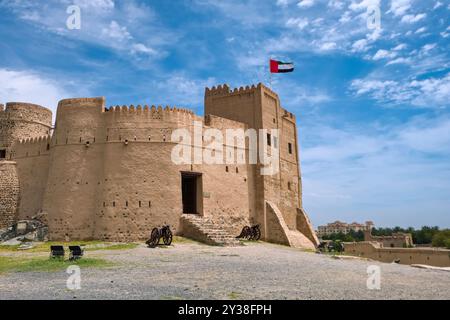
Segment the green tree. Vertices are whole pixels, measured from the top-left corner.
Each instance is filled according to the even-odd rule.
[[[435,233],[432,239],[432,243],[433,247],[444,247],[450,249],[450,229],[444,229]]]

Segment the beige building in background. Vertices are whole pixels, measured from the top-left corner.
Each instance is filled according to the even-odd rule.
[[[320,237],[327,235],[339,233],[347,234],[352,230],[356,232],[361,231],[365,232],[366,231],[370,231],[374,228],[374,224],[371,220],[364,223],[366,224],[361,224],[354,222],[349,224],[344,222],[339,221],[335,221],[326,225],[318,227],[317,235]]]
[[[46,108],[26,103],[9,103],[0,109],[0,229],[8,226],[14,221],[30,219],[41,211],[47,215],[50,240],[81,240],[96,239],[114,241],[134,241],[147,239],[153,227],[169,224],[176,234],[181,234],[215,244],[230,244],[245,225],[260,224],[263,240],[299,247],[313,248],[319,243],[302,205],[302,192],[296,120],[293,114],[282,108],[277,94],[263,85],[259,85],[231,90],[227,85],[205,89],[205,117],[199,116],[190,111],[173,107],[121,106],[106,108],[104,98],[67,99],[59,102],[54,130],[52,130],[52,112]],[[171,160],[171,152],[176,144],[170,140],[173,130],[184,128],[192,131],[194,121],[199,121],[204,129],[213,128],[223,132],[227,129],[279,129],[280,135],[276,141],[268,134],[266,143],[279,148],[279,172],[274,175],[260,175],[261,163],[247,164],[208,165],[204,164],[176,165]],[[244,150],[248,155],[248,143]]]
[[[412,234],[408,233],[394,233],[389,236],[373,236],[370,231],[366,231],[364,235],[364,240],[370,242],[378,242],[382,247],[399,248],[409,248],[414,246]]]

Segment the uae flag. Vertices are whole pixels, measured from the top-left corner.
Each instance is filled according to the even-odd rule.
[[[273,73],[284,73],[293,72],[294,70],[294,64],[292,63],[288,63],[270,59],[270,72]]]

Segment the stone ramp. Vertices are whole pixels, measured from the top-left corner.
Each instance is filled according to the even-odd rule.
[[[316,249],[315,245],[306,236],[300,232],[296,230],[288,230],[288,237],[290,244],[292,247],[305,249],[314,250]]]
[[[225,246],[237,246],[241,245],[241,242],[235,238],[236,237],[225,230],[219,225],[215,223],[211,220],[198,215],[183,214],[181,218],[181,235],[201,242],[212,245]]]
[[[299,231],[294,229],[290,229],[286,223],[281,212],[277,206],[273,203],[269,201],[265,201],[266,205],[267,224],[269,231],[267,236],[266,241],[276,243],[287,245],[292,247],[306,249],[310,249],[315,250],[315,245],[306,235]]]

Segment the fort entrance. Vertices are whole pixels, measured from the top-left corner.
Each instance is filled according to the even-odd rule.
[[[202,214],[202,173],[185,172],[181,172],[181,178],[183,210],[183,214]]]

